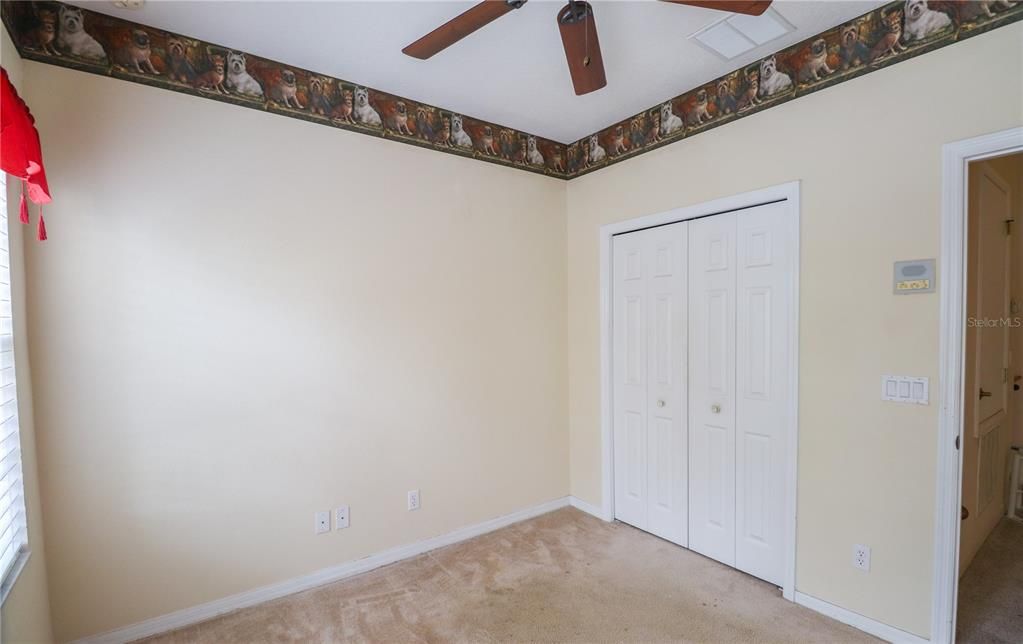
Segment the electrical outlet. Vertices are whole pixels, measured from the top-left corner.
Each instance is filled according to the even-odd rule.
[[[420,506],[420,493],[418,489],[416,490],[410,490],[408,493],[408,510],[411,511],[418,510]]]
[[[869,572],[870,566],[871,550],[869,546],[855,544],[853,552],[853,567]]]
[[[349,506],[345,505],[337,508],[335,514],[336,519],[335,522],[337,531],[349,527],[350,514],[349,513]]]
[[[315,534],[322,534],[330,531],[330,511],[321,511],[315,513]]]

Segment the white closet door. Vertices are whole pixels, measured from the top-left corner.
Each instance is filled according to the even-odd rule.
[[[735,567],[779,586],[783,584],[785,555],[785,478],[791,395],[789,377],[792,366],[789,362],[792,322],[790,318],[794,264],[794,250],[788,228],[789,216],[787,203],[783,202],[737,212],[737,316],[736,353],[737,393],[735,400],[736,462],[736,520]]]
[[[617,236],[614,240],[613,312],[615,511],[616,518],[681,545],[686,545],[686,427],[685,348],[686,223],[680,223]]]
[[[736,214],[728,213],[693,221],[689,225],[689,389],[689,451],[690,463],[689,494],[689,548],[732,566],[735,566],[735,436],[736,232]]]

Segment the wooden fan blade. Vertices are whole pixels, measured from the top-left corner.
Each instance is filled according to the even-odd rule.
[[[410,56],[425,60],[507,13],[524,5],[526,0],[484,0],[470,9],[457,16],[403,49],[403,53]]]
[[[567,5],[559,11],[557,19],[574,88],[576,95],[583,95],[597,90],[607,85],[592,7],[587,2],[576,2]]]
[[[667,2],[744,14],[757,16],[763,14],[771,4],[772,0],[661,0]]]

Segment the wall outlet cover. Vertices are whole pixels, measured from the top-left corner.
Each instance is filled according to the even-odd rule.
[[[315,533],[318,534],[322,534],[330,531],[330,511],[320,511],[315,513],[314,519]]]
[[[339,506],[335,511],[335,524],[337,530],[348,528],[350,524],[350,513],[348,504],[343,506]]]
[[[416,490],[410,490],[408,493],[408,500],[407,509],[410,511],[418,510],[420,506],[420,493],[418,489]]]
[[[869,572],[870,568],[871,550],[869,546],[859,544],[855,544],[853,550],[853,566],[858,569]]]

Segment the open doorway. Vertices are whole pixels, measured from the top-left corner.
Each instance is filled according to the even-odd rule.
[[[1012,154],[967,163],[967,194],[965,302],[967,316],[965,328],[963,397],[961,503],[958,568],[959,582],[956,627],[956,642],[1016,642],[1023,631],[1023,494],[1023,377],[1023,238],[1019,228],[1023,223],[1023,151]]]

